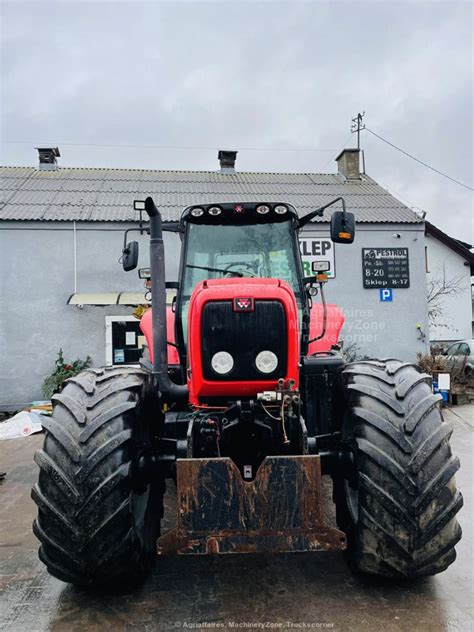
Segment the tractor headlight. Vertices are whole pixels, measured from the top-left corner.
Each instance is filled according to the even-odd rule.
[[[221,214],[222,213],[222,209],[219,207],[215,206],[208,208],[208,213],[212,216],[217,216]]]
[[[214,371],[220,375],[224,375],[230,372],[234,366],[234,362],[233,358],[229,352],[223,351],[219,351],[213,355],[211,361],[211,365]]]
[[[268,350],[264,350],[259,353],[256,357],[255,362],[257,369],[262,373],[269,374],[275,371],[278,365],[278,359],[275,353]]]
[[[287,208],[285,205],[278,205],[274,207],[274,210],[276,214],[282,215],[286,213],[288,209]]]
[[[200,208],[201,207],[196,207],[191,210],[191,215],[195,217],[201,217],[204,213],[204,209]]]
[[[263,204],[256,207],[256,212],[261,215],[266,214],[270,212],[270,208],[268,205],[264,204]]]

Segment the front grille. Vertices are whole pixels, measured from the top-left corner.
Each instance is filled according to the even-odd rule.
[[[271,380],[285,376],[287,368],[287,324],[283,305],[277,301],[255,300],[254,310],[247,312],[234,311],[232,301],[213,301],[206,303],[203,310],[201,326],[203,374],[205,379],[215,381],[228,381],[237,380],[242,381],[267,379]],[[270,350],[278,356],[278,365],[275,371],[269,374],[263,374],[255,367],[255,358],[261,350]],[[232,355],[234,362],[233,370],[225,375],[219,375],[212,369],[211,360],[214,354],[219,351],[226,351]]]

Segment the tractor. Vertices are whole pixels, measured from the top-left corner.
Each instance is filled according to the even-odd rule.
[[[330,238],[337,244],[353,243],[356,223],[341,197],[301,217],[292,205],[282,202],[196,204],[185,209],[178,223],[164,223],[152,197],[133,203],[141,218],[141,229],[150,235],[150,267],[139,270],[152,303],[139,322],[146,342],[140,365],[88,369],[68,380],[53,398],[54,413],[45,423],[44,447],[35,454],[40,476],[31,493],[39,511],[33,530],[40,542],[39,557],[54,577],[85,587],[130,587],[144,579],[158,556],[183,555],[342,551],[354,572],[407,580],[441,572],[453,562],[461,531],[456,516],[463,503],[453,478],[460,465],[450,450],[451,425],[441,417],[440,396],[432,392],[431,378],[414,365],[393,359],[345,362],[338,338],[344,319],[341,309],[325,301],[328,265],[318,260],[304,277],[298,239],[300,229],[337,202],[342,208],[331,213]],[[163,234],[165,230],[179,233],[182,244],[178,282],[166,282]],[[160,535],[166,481],[177,486],[176,527]],[[126,232],[122,257],[125,272],[138,266],[138,241],[128,241]],[[324,511],[326,488],[335,506],[336,521],[329,522]],[[172,301],[167,300],[167,289],[176,291]]]

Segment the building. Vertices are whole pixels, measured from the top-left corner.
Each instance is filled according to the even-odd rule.
[[[471,277],[474,273],[474,255],[471,251],[472,246],[465,242],[452,238],[431,223],[426,222],[426,262],[428,297],[429,324],[430,342],[446,344],[458,340],[468,339],[474,336],[471,282]]]
[[[337,158],[337,174],[239,172],[235,164],[237,152],[219,152],[220,169],[204,172],[107,169],[58,168],[58,148],[40,148],[40,167],[4,167],[0,169],[4,198],[0,206],[1,300],[0,408],[18,407],[41,396],[42,379],[50,372],[60,347],[70,360],[91,354],[95,365],[134,360],[140,341],[130,333],[127,347],[126,328],[136,331],[137,323],[132,314],[135,305],[143,301],[143,285],[135,272],[125,274],[118,262],[123,246],[125,230],[138,228],[138,217],[132,202],[152,194],[166,221],[177,220],[185,206],[199,202],[288,201],[302,215],[342,195],[349,210],[356,214],[357,232],[353,245],[334,245],[329,238],[329,220],[333,208],[301,231],[301,251],[308,273],[312,259],[331,261],[331,277],[326,287],[327,301],[340,304],[347,318],[341,335],[345,345],[360,355],[414,360],[417,352],[427,350],[427,325],[424,221],[359,169],[359,150],[346,149]],[[180,243],[175,234],[165,233],[167,280],[177,279]],[[147,236],[131,233],[141,244],[140,267],[147,267]]]

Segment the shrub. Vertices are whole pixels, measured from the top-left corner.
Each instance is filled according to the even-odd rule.
[[[356,343],[354,342],[346,346],[343,343],[342,348],[342,355],[345,361],[348,363],[365,360],[370,360],[371,358],[365,354],[361,354],[361,347]]]
[[[423,354],[419,352],[417,354],[417,363],[424,373],[432,374],[438,372],[449,372],[447,364],[447,360],[446,356],[439,355],[434,352],[431,352],[427,354]]]
[[[78,359],[71,363],[65,363],[62,349],[60,349],[56,360],[55,361],[55,367],[51,374],[45,378],[42,387],[43,393],[46,398],[50,399],[54,393],[56,393],[60,391],[65,380],[77,374],[83,370],[90,367],[93,359],[88,355],[85,361]]]

